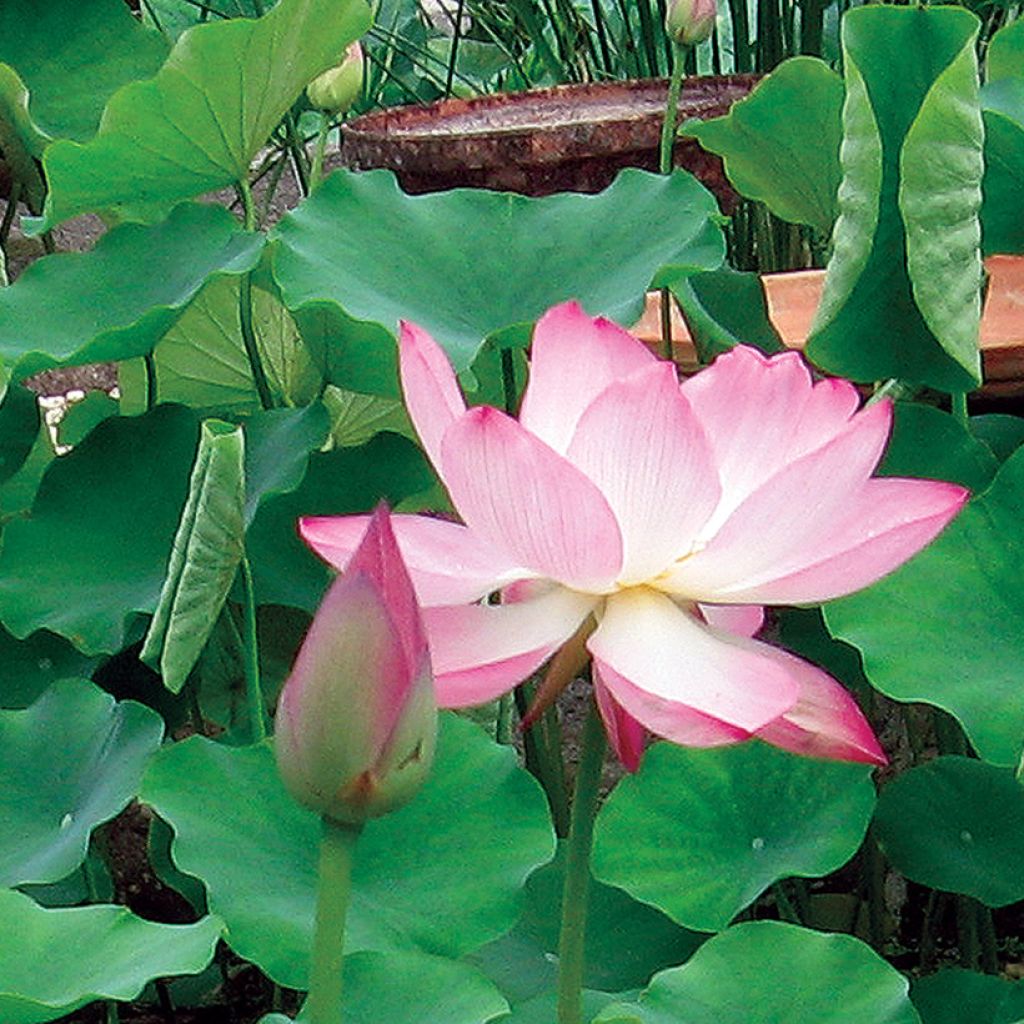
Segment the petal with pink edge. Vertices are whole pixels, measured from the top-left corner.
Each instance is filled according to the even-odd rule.
[[[758,737],[768,743],[800,755],[883,765],[888,761],[871,728],[853,698],[841,684],[820,669],[786,652],[771,648],[767,655],[781,665],[785,665],[802,688],[796,706],[757,732]]]
[[[729,511],[765,481],[793,461],[829,442],[845,429],[860,403],[860,395],[849,382],[831,379],[813,383],[808,368],[799,353],[785,353],[768,358],[751,347],[737,346],[684,383],[681,388],[706,430],[722,480]]]
[[[619,581],[625,585],[643,582],[664,570],[676,556],[690,549],[697,533],[717,505],[721,493],[707,438],[679,389],[675,366],[667,363],[655,363],[623,380],[610,384],[582,413],[566,457],[600,488],[616,516],[623,537],[624,555]]]
[[[599,671],[595,667],[594,680],[594,696],[604,724],[610,746],[625,769],[632,773],[638,770],[649,736],[647,729],[627,712],[615,699],[608,688],[601,680]]]
[[[577,302],[568,302],[551,309],[537,322],[531,347],[530,374],[520,412],[520,423],[561,454],[566,451],[580,417],[593,400],[612,383],[656,362],[655,358],[640,342],[621,327],[603,318],[589,318]]]
[[[577,629],[596,604],[595,598],[556,586],[536,598],[507,605],[471,605],[429,608],[423,610],[433,664],[438,704],[442,707],[470,706],[492,700],[523,680],[545,662]]]
[[[871,584],[899,567],[931,542],[957,514],[970,495],[965,488],[951,483],[895,478],[869,479],[859,493],[851,497],[845,510],[823,536],[807,537],[805,548],[778,553],[777,559],[767,561],[746,577],[716,591],[717,599],[782,604],[817,603],[847,595]]]
[[[464,525],[419,515],[396,515],[391,517],[391,524],[400,550],[408,568],[418,600],[422,606],[473,602],[525,574],[500,557],[492,546],[483,544]],[[305,517],[299,520],[299,533],[311,549],[337,570],[344,571],[369,522],[369,516]]]
[[[752,733],[682,704],[650,693],[640,688],[596,658],[593,669],[620,714],[640,728],[682,746],[704,748],[728,745],[749,739]],[[634,771],[615,745],[617,741],[609,728],[609,737],[625,767]]]
[[[390,617],[406,658],[409,683],[420,674],[427,662],[427,643],[419,606],[408,571],[398,547],[387,506],[382,502],[370,517],[368,525],[347,567],[347,575],[364,574],[375,586]]]
[[[764,607],[760,605],[715,605],[699,604],[698,609],[702,617],[712,628],[738,636],[753,637],[764,625],[765,614]]]
[[[400,326],[399,347],[400,374],[406,406],[424,449],[436,470],[440,473],[440,450],[442,438],[447,427],[465,411],[466,407],[453,370],[446,354],[428,332],[414,324],[403,321]]]
[[[622,540],[615,516],[601,492],[583,473],[508,416],[489,406],[473,407],[447,430],[442,447],[442,475],[458,513],[477,537],[513,563],[578,590],[598,592],[611,587],[622,565]]]
[[[764,656],[749,641],[710,629],[692,614],[677,607],[669,597],[647,588],[635,588],[615,594],[608,599],[598,627],[587,643],[592,655],[602,663],[602,676],[623,708],[650,728],[665,736],[664,728],[653,729],[647,713],[633,705],[630,694],[620,693],[612,675],[604,671],[604,666],[628,682],[634,690],[658,699],[657,708],[663,712],[678,706],[681,716],[688,720],[694,711],[747,734],[757,730],[793,707],[800,689],[787,670]]]
[[[800,458],[765,482],[721,523],[695,553],[679,561],[657,584],[664,591],[707,603],[771,603],[771,600],[750,595],[750,583],[782,576],[816,558],[815,552],[825,548],[838,523],[846,522],[851,502],[856,501],[884,450],[891,424],[891,405],[880,402],[857,415],[844,431],[824,446]],[[717,510],[711,521],[719,522]]]

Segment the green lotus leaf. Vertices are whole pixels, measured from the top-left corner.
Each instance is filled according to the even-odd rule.
[[[58,1019],[97,999],[129,1001],[137,997],[149,981],[170,975],[199,973],[210,963],[224,925],[215,917],[207,917],[190,925],[166,925],[143,920],[121,906],[98,905],[65,909],[43,909],[22,893],[0,889],[0,913],[6,926],[0,930],[0,1018],[7,1024],[37,1024]]]
[[[727,1020],[755,1024],[915,1024],[921,1022],[907,995],[908,981],[865,944],[848,935],[819,933],[778,922],[764,921],[737,925],[706,943],[686,965],[659,973],[635,1006],[616,1004],[596,1017],[594,1024],[724,1024]]]
[[[22,377],[58,365],[120,360],[146,354],[165,335],[212,276],[244,274],[256,264],[263,246],[263,236],[245,232],[225,209],[210,205],[181,204],[164,223],[155,226],[125,225],[106,234],[92,251],[78,254],[60,253],[37,260],[8,288],[0,289],[0,356]]]
[[[914,979],[911,986],[911,998],[920,1015],[922,1024],[1017,1024],[1024,1016],[1024,985],[997,976],[978,974],[970,971],[952,968],[927,977]]]
[[[244,554],[245,461],[243,428],[209,419],[202,424],[198,450],[189,485],[189,492],[172,546],[170,560],[155,612],[139,656],[159,671],[166,686],[174,693],[180,692],[208,640],[226,600]]]
[[[948,391],[970,391],[981,381],[978,342],[982,272],[978,213],[981,203],[983,127],[979,103],[975,44],[980,22],[970,11],[949,7],[911,8],[867,7],[849,12],[842,20],[846,93],[839,211],[824,292],[808,342],[807,355],[823,369],[857,380],[870,381],[894,377],[924,383]]]
[[[434,477],[420,449],[406,438],[383,432],[363,446],[312,454],[305,478],[295,491],[267,500],[254,519],[248,533],[247,548],[260,604],[279,604],[314,612],[329,578],[328,568],[300,541],[295,528],[300,516],[353,514],[370,511],[382,499],[392,506],[431,487]]]
[[[1020,575],[1021,508],[1024,503],[1024,451],[1019,450],[1004,463],[988,490],[972,500],[941,536],[908,563],[869,588],[824,606],[827,625],[833,635],[859,648],[867,677],[880,691],[899,701],[922,701],[941,707],[958,718],[981,757],[998,765],[1016,765],[1024,731],[1024,691],[1019,684],[1024,631],[1024,584]]]
[[[416,799],[398,812],[368,824],[357,847],[346,940],[349,951],[420,952],[457,958],[509,929],[518,914],[522,884],[531,870],[551,857],[553,842],[544,799],[533,778],[517,766],[513,750],[495,745],[480,728],[465,720],[446,714],[442,726],[434,772]],[[319,826],[317,817],[291,801],[280,781],[269,744],[232,748],[197,738],[164,748],[149,766],[141,795],[176,831],[172,854],[178,868],[204,881],[211,910],[226,920],[231,946],[283,986],[306,988],[314,914]],[[198,788],[210,795],[200,806],[193,797]]]
[[[788,876],[818,877],[839,868],[860,848],[876,799],[868,766],[797,757],[757,741],[712,749],[684,748],[658,742],[646,754],[639,773],[621,781],[602,809],[597,819],[593,865],[597,877],[656,907],[683,926],[702,931],[718,931],[772,883]]]
[[[0,711],[0,810],[6,826],[0,833],[0,886],[56,882],[78,867],[86,857],[91,829],[117,815],[137,793],[146,762],[160,745],[164,727],[159,717],[145,706],[129,701],[120,703],[85,680],[63,680],[53,685],[29,709]]]
[[[627,169],[599,195],[561,194],[538,198],[468,188],[414,197],[401,192],[391,171],[333,172],[315,193],[274,228],[273,270],[287,305],[295,312],[310,304],[333,302],[347,316],[395,330],[400,319],[412,320],[432,333],[459,371],[468,367],[485,337],[498,329],[535,320],[554,304],[575,297],[592,315],[602,313],[628,325],[640,317],[644,293],[665,264],[683,271],[716,269],[722,262],[724,247],[714,199],[694,178],[681,172],[668,177]],[[340,385],[370,390],[337,380]]]
[[[882,790],[875,818],[878,838],[894,867],[907,877],[931,888],[970,895],[989,906],[1001,907],[1024,898],[1024,868],[1016,854],[1024,840],[1024,791],[1009,768],[1000,768],[966,757],[945,756],[905,772]]]
[[[827,237],[837,216],[837,194],[842,174],[839,161],[844,93],[842,78],[823,61],[813,57],[795,57],[783,62],[762,80],[750,95],[734,104],[727,115],[683,127],[683,133],[695,137],[704,148],[723,157],[727,177],[741,195],[763,202],[776,216],[787,221],[810,225]]]
[[[370,10],[361,0],[283,0],[259,19],[234,19],[199,25],[183,33],[155,77],[123,86],[106,103],[98,133],[86,144],[61,139],[48,148],[43,160],[49,190],[42,217],[33,226],[34,232],[44,231],[80,213],[103,210],[130,220],[158,220],[178,202],[248,178],[251,161],[311,79],[336,63],[346,46],[370,26]]]

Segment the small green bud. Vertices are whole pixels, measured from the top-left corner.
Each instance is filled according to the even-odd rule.
[[[349,45],[344,58],[340,64],[322,73],[306,87],[307,96],[312,106],[329,114],[341,114],[347,112],[359,97],[362,89],[364,70],[364,57],[361,45],[357,40]]]
[[[666,12],[665,29],[670,38],[679,45],[687,47],[696,46],[709,38],[714,28],[717,12],[715,0],[669,0]]]

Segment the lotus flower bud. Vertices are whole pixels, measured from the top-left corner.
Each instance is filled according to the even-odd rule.
[[[691,47],[703,42],[709,38],[714,28],[717,12],[715,0],[669,0],[666,12],[666,31],[670,38],[683,47]]]
[[[279,771],[291,795],[302,804],[336,821],[357,824],[399,808],[415,795],[429,772],[435,747],[437,714],[427,643],[419,609],[406,566],[397,547],[387,509],[381,505],[374,514],[344,573],[331,585],[316,614],[280,696],[276,718],[275,746]]]
[[[348,46],[345,56],[341,63],[317,76],[306,88],[307,96],[313,107],[331,114],[339,114],[347,112],[359,97],[362,88],[364,71],[364,57],[362,48],[359,42],[355,41]]]

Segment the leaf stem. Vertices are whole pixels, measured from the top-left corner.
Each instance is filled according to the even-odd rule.
[[[584,976],[587,900],[590,877],[590,859],[606,743],[604,728],[596,703],[592,700],[585,726],[581,746],[566,854],[559,943],[557,1015],[558,1024],[582,1024],[582,992]]]
[[[253,322],[252,278],[251,272],[247,272],[240,278],[239,297],[239,322],[243,342],[255,386],[262,408],[269,409],[274,405],[268,381],[261,360]],[[256,210],[251,187],[247,179],[239,180],[239,189],[243,204],[245,229],[249,231],[257,230]]]
[[[671,173],[673,145],[677,126],[678,103],[684,74],[684,47],[674,43],[671,77],[660,141],[659,158],[659,171],[662,175]]]
[[[331,125],[331,119],[326,112],[321,111],[319,128],[315,145],[309,180],[309,186],[310,192],[314,192],[320,183],[323,173],[323,167],[327,141]]]
[[[351,888],[352,866],[356,843],[362,828],[323,817],[320,848],[318,893],[310,981],[310,990],[305,1013],[310,1024],[340,1024],[342,1019],[343,965],[345,926]]]
[[[267,734],[260,674],[255,593],[250,565],[247,557],[243,555],[240,566],[244,598],[243,660],[246,692],[246,705],[248,713],[250,743],[260,743]]]

